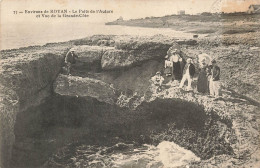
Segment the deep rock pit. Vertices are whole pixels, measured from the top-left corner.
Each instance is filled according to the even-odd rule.
[[[228,154],[232,154],[232,149],[229,144],[225,141],[226,133],[230,132],[232,124],[229,120],[222,120],[213,112],[209,115],[206,114],[202,106],[179,99],[157,99],[151,102],[144,102],[135,110],[131,110],[127,108],[121,108],[115,105],[111,105],[107,103],[100,102],[92,98],[80,98],[65,96],[53,95],[43,104],[37,107],[32,108],[25,112],[18,115],[15,127],[16,142],[14,148],[12,163],[14,167],[31,167],[43,165],[50,157],[53,153],[57,152],[59,148],[69,143],[76,144],[94,144],[99,146],[108,145],[113,145],[112,139],[117,136],[123,143],[134,142],[138,144],[146,144],[157,145],[162,141],[172,141],[185,148],[190,150],[203,159],[207,159],[215,155]],[[66,167],[66,157],[61,160],[54,161]],[[219,129],[220,125],[225,130]],[[73,135],[72,131],[77,132]]]

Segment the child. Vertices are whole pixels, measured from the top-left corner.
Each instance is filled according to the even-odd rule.
[[[161,76],[161,72],[157,71],[159,72],[156,72],[156,75],[151,78],[151,82],[152,81],[154,85],[158,87],[158,91],[161,91],[162,89],[162,84],[164,80],[165,79]]]

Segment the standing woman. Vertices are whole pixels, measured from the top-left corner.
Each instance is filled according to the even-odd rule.
[[[209,67],[210,61],[211,59],[209,55],[205,53],[201,53],[203,54],[198,55],[199,64],[200,68],[200,71],[198,76],[197,87],[197,91],[201,93],[205,93],[209,92],[209,82],[208,78],[209,80],[210,65]]]
[[[205,61],[205,58],[204,61],[203,59],[201,63],[200,61],[200,71],[198,76],[197,87],[197,91],[201,93],[207,93],[208,91],[208,84],[207,69],[207,65]]]
[[[172,72],[173,78],[171,79],[176,80],[181,80],[182,78],[182,73],[181,64],[179,60],[181,59],[180,55],[177,49],[173,50],[171,58],[172,63],[173,61],[173,67]]]

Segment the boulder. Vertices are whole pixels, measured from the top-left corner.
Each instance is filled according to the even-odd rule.
[[[163,36],[143,37],[122,36],[115,39],[115,48],[117,49],[106,51],[102,57],[101,63],[103,71],[104,70],[109,70],[127,67],[134,66],[134,65],[142,63],[143,61],[161,59],[166,55],[169,48],[174,44],[173,40],[167,38]]]
[[[200,161],[200,158],[195,155],[195,154],[188,150],[187,150],[172,142],[166,141],[162,141],[157,147],[159,150],[159,154],[158,159],[162,162],[165,167],[176,167],[189,165],[189,163],[196,161]]]
[[[116,94],[116,90],[110,85],[106,83],[99,80],[86,77],[84,78],[76,76],[59,75],[54,83],[54,92],[60,95],[67,96],[85,97],[89,97],[94,98],[101,102],[109,103],[110,104],[114,104],[117,98]]]
[[[107,47],[95,46],[84,45],[79,46],[75,47],[75,53],[79,56],[78,60],[79,62],[88,63],[90,64],[97,61],[101,61],[102,56],[107,50],[111,50],[115,48],[111,47]]]
[[[123,51],[125,50],[120,50],[114,49],[116,50],[112,50],[106,51],[102,57],[101,62],[102,69],[105,70],[117,69],[119,68],[128,67],[134,63],[137,62],[137,57],[132,53],[134,52]]]

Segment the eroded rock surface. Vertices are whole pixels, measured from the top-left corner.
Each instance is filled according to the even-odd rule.
[[[204,107],[203,108],[203,114],[211,115],[212,110],[221,120],[216,123],[217,130],[216,134],[227,144],[231,146],[233,155],[223,154],[198,163],[200,167],[210,167],[215,164],[216,159],[222,162],[217,165],[223,167],[241,165],[253,165],[259,161],[258,155],[259,137],[259,107],[251,104],[247,100],[237,96],[225,89],[222,99],[216,100],[205,95],[202,95],[195,92],[187,92],[177,89],[177,85],[167,81],[164,85],[163,91],[159,92],[150,85],[150,77],[154,75],[156,71],[163,71],[163,58],[166,54],[173,41],[161,36],[147,37],[136,37],[124,36],[120,37],[112,36],[94,36],[85,40],[79,41],[75,51],[79,53],[79,68],[95,62],[100,65],[101,69],[99,73],[90,73],[83,71],[85,73],[82,77],[62,75],[57,76],[63,63],[66,52],[72,47],[71,44],[50,44],[43,47],[39,47],[16,50],[5,51],[1,52],[0,89],[2,97],[1,98],[0,124],[1,162],[2,166],[4,161],[8,162],[11,153],[14,136],[13,130],[17,113],[25,110],[29,107],[41,104],[52,92],[52,85],[55,79],[54,90],[57,94],[70,97],[76,102],[78,96],[83,103],[88,96],[106,104],[115,105],[123,107],[116,112],[125,118],[125,114],[121,114],[121,109],[126,108],[134,110],[146,103],[148,107],[157,100],[164,100],[168,99],[175,101],[177,109],[188,108],[190,107],[178,106],[184,102]],[[186,50],[189,56],[194,56],[194,51],[198,52],[196,46],[190,50]],[[116,91],[122,91],[119,97]],[[224,67],[223,61],[219,63]],[[213,48],[212,52],[218,49]],[[189,110],[194,112],[194,108]],[[114,113],[111,109],[109,113]],[[121,118],[120,122],[125,122]],[[230,122],[225,123],[226,119]]]
[[[11,50],[1,51],[1,55],[0,62],[1,60],[0,77],[0,93],[1,97],[0,126],[0,142],[1,154],[0,167],[8,167],[11,155],[12,147],[15,139],[13,130],[14,128],[17,113],[25,110],[29,107],[38,105],[42,103],[51,93],[52,82],[60,71],[61,66],[65,51],[69,48],[66,46],[61,45],[58,47],[53,46],[51,47],[37,47],[27,48],[16,50]]]
[[[50,95],[50,88],[52,85],[52,83],[57,76],[60,71],[67,48],[67,46],[63,47],[48,47],[36,50],[31,50],[25,49],[18,52],[14,51],[5,51],[1,53],[2,57],[1,62],[1,73],[0,71],[1,85],[2,85],[13,90],[18,94],[20,107],[22,111],[28,107],[33,106],[33,103],[37,104],[41,103],[41,99]]]
[[[125,50],[120,50],[114,49],[116,50],[112,50],[105,52],[103,56],[101,61],[102,69],[109,70],[113,69],[117,69],[121,68],[128,67],[137,61],[135,59],[136,56],[132,53],[134,52],[123,51]]]
[[[161,92],[157,92],[155,88],[151,87],[153,94],[148,101],[152,101],[158,98],[161,99],[169,98],[185,100],[199,105],[203,105],[205,112],[208,113],[212,111],[218,115],[223,121],[228,120],[232,121],[232,125],[231,130],[226,129],[226,125],[222,123],[218,123],[219,131],[215,133],[218,133],[218,137],[222,137],[225,141],[230,144],[234,153],[233,157],[226,155],[222,155],[211,158],[207,160],[200,163],[200,167],[210,167],[214,163],[215,159],[220,160],[218,166],[223,167],[233,166],[237,165],[241,165],[247,163],[247,166],[251,165],[251,166],[259,164],[259,151],[255,150],[259,144],[259,107],[253,105],[248,101],[240,97],[235,96],[229,91],[224,89],[222,98],[218,99],[211,98],[207,95],[202,95],[195,92],[188,92],[181,90],[176,87],[179,85],[172,85],[169,89],[165,89],[165,90]],[[168,83],[171,85],[172,83]]]
[[[173,44],[178,45],[173,39],[158,35],[150,37],[126,36],[94,36],[74,42],[78,45],[75,48],[77,53],[79,57],[76,67],[83,66],[91,66],[90,63],[96,63],[101,61],[101,66],[103,70],[109,70],[127,68],[135,65],[140,64],[145,61],[150,60],[162,59],[166,55],[168,50]]]
[[[12,90],[7,88],[0,85],[0,99],[1,97],[0,104],[0,157],[0,167],[9,166],[9,161],[11,157],[13,146],[15,139],[14,131],[14,126],[17,112],[19,109],[18,98],[16,93]]]
[[[128,67],[135,64],[139,63],[139,64],[145,61],[153,59],[158,59],[162,58],[166,55],[168,50],[173,43],[173,41],[167,40],[160,36],[154,36],[149,38],[147,37],[130,37],[126,36],[128,37],[123,37],[115,39],[115,48],[118,50],[109,51],[105,52],[102,58],[102,68],[106,70]]]
[[[101,61],[101,59],[104,53],[107,51],[114,49],[114,47],[97,46],[83,45],[82,46],[78,46],[73,48],[76,50],[75,52],[78,56],[79,57],[78,61],[84,63],[89,64],[93,63],[97,61]]]
[[[116,96],[116,92],[113,86],[99,80],[86,77],[84,78],[75,76],[59,75],[54,84],[54,89],[55,93],[66,96],[73,96],[88,97],[95,98],[101,102],[105,102],[110,104],[114,104],[117,97]]]

